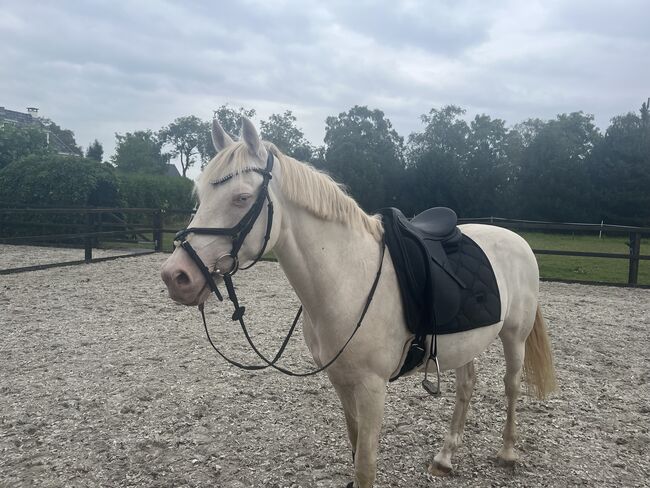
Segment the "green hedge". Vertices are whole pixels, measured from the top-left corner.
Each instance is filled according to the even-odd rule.
[[[153,208],[167,209],[172,208],[193,208],[195,204],[192,192],[193,188],[193,181],[187,178],[156,175],[134,174],[118,173],[121,200],[124,207]]]
[[[114,168],[90,159],[50,154],[31,155],[11,163],[0,171],[0,200],[3,206],[70,207],[103,206],[120,206],[120,187]]]
[[[23,206],[42,207],[119,207],[164,208],[194,208],[193,188],[193,182],[187,178],[171,177],[159,175],[135,174],[120,173],[112,166],[86,158],[47,154],[31,155],[11,163],[0,170],[0,205],[6,207]]]

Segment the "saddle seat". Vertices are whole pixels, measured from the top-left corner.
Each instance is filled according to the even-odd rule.
[[[422,212],[406,223],[406,227],[411,227],[421,233],[424,238],[441,241],[444,243],[460,237],[460,231],[457,227],[457,214],[452,210],[445,207],[434,207]]]

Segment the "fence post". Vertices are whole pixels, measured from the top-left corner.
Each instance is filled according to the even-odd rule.
[[[84,250],[84,259],[86,263],[90,263],[92,260],[92,238],[91,233],[93,232],[94,214],[86,211],[85,227]]]
[[[162,217],[162,209],[155,209],[153,215],[153,231],[154,251],[159,252],[163,250],[163,246]]]
[[[640,252],[641,234],[637,232],[635,233],[630,233],[630,241],[629,245],[630,249],[629,268],[628,280],[628,284],[637,286],[638,282],[639,258]]]

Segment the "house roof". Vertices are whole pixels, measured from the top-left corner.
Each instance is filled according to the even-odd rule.
[[[19,124],[20,125],[26,125],[38,123],[38,120],[34,118],[31,114],[28,114],[16,111],[6,109],[5,107],[0,107],[0,120]]]
[[[76,154],[73,150],[68,147],[60,138],[46,127],[38,117],[34,117],[32,114],[9,110],[4,107],[0,107],[0,122],[7,122],[22,126],[34,125],[42,127],[47,132],[48,138],[48,144],[52,146],[59,154],[67,154],[72,155]]]
[[[180,177],[181,175],[177,168],[175,164],[168,163],[167,165],[166,163],[166,168],[164,174],[165,176],[176,177]]]

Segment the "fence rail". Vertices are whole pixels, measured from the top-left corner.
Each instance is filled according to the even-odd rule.
[[[0,244],[36,244],[51,243],[61,246],[84,248],[84,260],[79,260],[12,268],[0,270],[0,274],[6,274],[58,266],[95,262],[153,252],[163,251],[164,236],[174,233],[187,222],[187,218],[193,211],[188,209],[129,208],[0,208]],[[570,256],[586,258],[623,259],[628,260],[628,275],[627,286],[639,286],[639,265],[641,261],[650,260],[650,255],[641,255],[641,239],[650,237],[650,227],[639,227],[607,224],[563,223],[507,219],[495,217],[459,219],[459,223],[481,223],[504,227],[516,231],[575,233],[591,233],[595,232],[628,236],[629,253],[594,252],[547,249],[532,249],[536,255]],[[93,250],[103,243],[129,243],[140,248],[117,256],[93,258]],[[48,221],[18,220],[16,216],[25,217],[47,216]],[[21,225],[27,229],[40,228],[40,233],[20,233]],[[585,283],[618,284],[580,280],[558,280]],[[56,216],[67,217],[68,222],[56,222]],[[46,232],[47,228],[55,232]],[[142,248],[142,244],[151,248]]]
[[[650,227],[640,227],[608,224],[570,223],[562,223],[509,219],[494,217],[486,218],[475,218],[459,219],[459,223],[479,223],[499,226],[517,231],[556,231],[568,233],[584,233],[595,232],[622,235],[627,235],[629,239],[628,245],[630,253],[611,253],[576,251],[540,249],[533,249],[534,254],[540,255],[571,256],[578,257],[617,259],[628,259],[628,286],[640,286],[638,282],[640,260],[650,260],[650,255],[641,255],[640,250],[641,241],[643,237],[650,237]],[[617,283],[607,283],[582,280],[561,280],[571,282],[601,284],[619,284]]]
[[[163,213],[162,209],[142,208],[0,208],[0,244],[31,245],[40,245],[49,244],[60,247],[79,248],[84,250],[84,260],[61,261],[34,265],[12,267],[0,270],[0,274],[8,274],[115,259],[162,251],[163,245]],[[124,253],[103,257],[93,257],[93,249],[118,244],[128,245]]]

